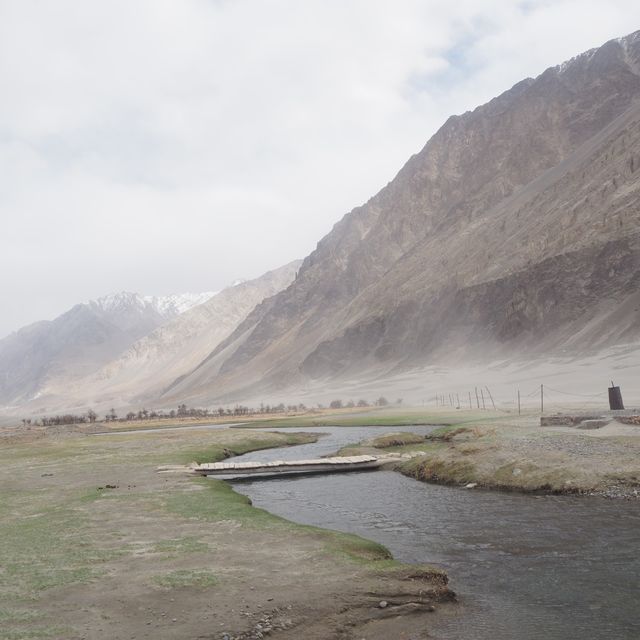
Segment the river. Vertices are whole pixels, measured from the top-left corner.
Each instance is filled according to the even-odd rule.
[[[517,638],[548,640],[637,640],[640,636],[640,502],[613,501],[595,497],[539,496],[448,487],[422,483],[388,470],[355,473],[288,477],[233,482],[235,489],[251,498],[255,505],[296,522],[358,534],[386,545],[397,559],[411,563],[426,563],[445,568],[460,602],[452,615],[434,617],[433,636],[445,640],[510,640]],[[326,434],[317,443],[247,454],[234,460],[267,460],[308,458],[331,454],[341,447],[394,429],[387,427],[316,427],[300,430]],[[402,427],[403,431],[426,434],[434,427]]]

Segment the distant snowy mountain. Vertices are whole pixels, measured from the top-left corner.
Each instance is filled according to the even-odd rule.
[[[124,352],[138,340],[190,309],[210,299],[214,292],[180,294],[165,296],[145,296],[130,292],[119,292],[79,304],[51,321],[40,321],[19,330],[0,341],[0,404],[10,405],[19,404],[42,395],[42,390],[52,378],[66,381],[88,375]]]
[[[175,317],[189,310],[194,307],[206,302],[219,292],[204,292],[202,293],[192,293],[176,294],[164,296],[144,296],[143,300],[153,306],[160,313],[168,317]]]
[[[141,295],[137,293],[123,291],[111,294],[83,303],[94,309],[107,313],[116,313],[123,310],[137,309],[142,310],[151,308],[165,318],[171,319],[192,308],[207,301],[218,292],[172,294],[164,296]]]
[[[179,377],[188,374],[225,338],[238,326],[255,307],[291,284],[300,265],[300,261],[295,261],[252,280],[237,281],[217,294],[197,294],[164,298],[144,298],[158,311],[168,309],[167,313],[192,305],[187,310],[137,340],[98,370],[71,383],[64,378],[50,380],[46,388],[47,396],[59,398],[61,403],[74,403],[98,408],[104,403],[117,407],[142,404],[155,401]],[[202,305],[193,303],[204,298]]]

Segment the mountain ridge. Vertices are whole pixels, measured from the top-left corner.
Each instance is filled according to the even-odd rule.
[[[193,307],[205,302],[218,292],[214,291],[195,293],[172,294],[159,296],[155,295],[143,295],[138,293],[126,291],[120,291],[81,303],[106,311],[134,305],[140,306],[149,305],[164,317],[170,318],[183,313]]]
[[[294,261],[251,280],[238,280],[231,286],[216,293],[188,294],[160,297],[121,292],[76,305],[53,321],[44,321],[35,325],[33,338],[29,327],[22,329],[10,340],[0,341],[0,371],[13,371],[13,385],[0,386],[0,401],[5,402],[4,410],[36,415],[45,413],[82,412],[90,408],[105,410],[111,407],[130,408],[156,402],[164,389],[177,376],[186,374],[204,357],[259,303],[286,287],[294,278],[301,262]]]
[[[186,378],[177,381],[171,390],[175,397],[208,398],[205,389],[215,385],[221,397],[237,398],[249,393],[304,384],[304,380],[336,376],[362,366],[395,370],[408,360],[426,362],[434,354],[424,333],[433,332],[421,318],[435,316],[434,305],[445,293],[511,277],[553,257],[621,240],[638,228],[636,156],[639,140],[640,32],[636,32],[548,69],[534,79],[526,79],[484,105],[462,115],[450,117],[418,153],[412,156],[389,184],[369,200],[343,217],[304,261],[294,284],[257,309]],[[577,275],[557,273],[566,294]],[[501,350],[505,347],[498,334],[491,336],[491,347]],[[635,248],[627,259],[635,265]],[[412,344],[412,353],[402,351]]]
[[[145,296],[132,292],[122,291],[86,301],[75,305],[52,320],[37,321],[19,329],[0,340],[0,402],[8,405],[21,404],[40,394],[48,378],[52,376],[81,378],[97,368],[115,354],[123,351],[133,342],[202,301],[208,300],[212,293],[180,294],[168,296]]]
[[[236,327],[255,306],[279,291],[293,280],[301,261],[295,261],[270,271],[255,279],[238,281],[233,285],[222,290],[201,304],[195,306],[137,340],[125,351],[105,364],[92,375],[78,380],[70,391],[66,391],[61,385],[48,387],[50,395],[62,397],[68,394],[91,406],[106,402],[122,406],[154,401],[178,374],[185,375],[211,350]]]

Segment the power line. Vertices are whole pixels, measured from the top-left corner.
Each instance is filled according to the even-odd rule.
[[[545,385],[545,389],[548,390],[565,395],[583,397],[599,397],[607,395],[607,392],[603,392],[595,394],[583,394],[572,392],[568,392],[552,388]]]

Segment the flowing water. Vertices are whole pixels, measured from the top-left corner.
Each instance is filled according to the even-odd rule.
[[[434,637],[455,640],[511,640],[515,638],[538,640],[640,640],[640,502],[613,501],[600,498],[563,496],[537,496],[446,487],[418,482],[391,470],[354,473],[288,477],[234,482],[234,489],[250,497],[255,505],[297,522],[358,534],[383,544],[402,562],[434,564],[448,570],[451,588],[458,594],[460,604],[451,615],[435,617]],[[316,427],[299,430],[326,433],[317,443],[247,454],[236,459],[272,460],[317,457],[333,453],[342,446],[392,430],[387,427]],[[402,427],[403,431],[426,434],[434,427]]]

